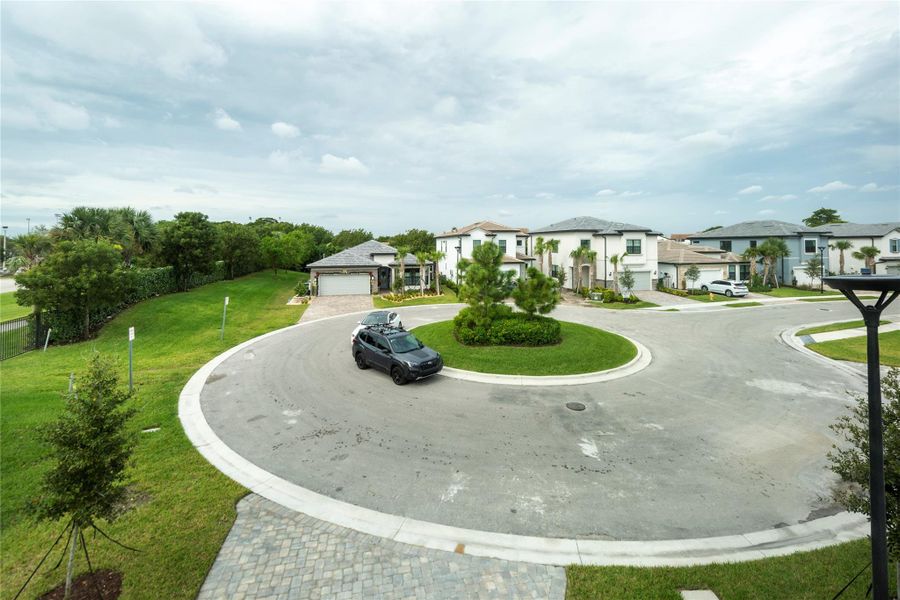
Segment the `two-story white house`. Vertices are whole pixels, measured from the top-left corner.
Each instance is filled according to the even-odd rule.
[[[614,269],[609,258],[613,256],[621,256],[618,269],[620,274],[626,264],[635,277],[634,291],[654,289],[658,278],[658,240],[661,234],[648,227],[604,220],[592,217],[576,217],[530,231],[530,247],[534,248],[535,239],[540,236],[546,241],[559,240],[558,252],[551,255],[550,275],[562,270],[566,273],[565,288],[574,289],[580,277],[581,286],[596,286],[612,287]],[[580,273],[575,273],[574,262],[570,255],[577,247],[584,247],[596,252],[596,260],[593,283],[589,281],[590,266],[586,261],[580,266]],[[547,256],[543,256],[543,270],[547,272]]]
[[[530,254],[529,236],[526,229],[506,226],[490,221],[481,221],[435,235],[436,249],[445,255],[438,264],[440,273],[452,281],[459,282],[458,262],[463,259],[471,259],[473,248],[487,242],[492,242],[498,245],[503,253],[503,269],[513,271],[517,277],[525,277],[527,268],[532,265],[534,259]]]
[[[839,269],[840,257],[840,251],[834,247],[835,243],[840,240],[849,241],[854,246],[850,249],[844,251],[844,270],[846,274],[858,274],[865,265],[864,260],[853,257],[853,253],[866,246],[874,246],[880,251],[876,258],[875,268],[876,273],[883,274],[894,272],[900,267],[900,221],[870,224],[840,223],[823,225],[812,229],[822,232],[831,232],[831,237],[829,241],[829,259],[828,263],[830,270],[837,274]]]

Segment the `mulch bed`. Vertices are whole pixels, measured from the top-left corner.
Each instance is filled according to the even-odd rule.
[[[101,600],[101,596],[96,595],[98,586],[103,600],[114,600],[120,596],[123,576],[121,572],[103,569],[95,572],[93,582],[90,573],[83,574],[73,581],[72,592],[69,600]],[[40,600],[60,600],[64,599],[65,586],[64,582],[44,595],[40,596]]]

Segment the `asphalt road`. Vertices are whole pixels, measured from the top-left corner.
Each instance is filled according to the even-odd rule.
[[[564,388],[529,388],[478,384],[437,377],[398,388],[383,372],[357,370],[350,355],[348,337],[359,316],[346,316],[309,324],[263,340],[225,361],[209,378],[201,396],[202,409],[211,427],[226,444],[256,465],[304,487],[340,500],[392,514],[472,529],[551,537],[633,540],[671,539],[735,534],[792,524],[839,511],[828,498],[836,479],[827,468],[826,454],[834,440],[828,426],[849,407],[848,391],[863,392],[863,381],[795,352],[778,339],[781,331],[795,325],[857,317],[858,313],[846,302],[769,306],[695,314],[560,307],[554,316],[619,332],[643,342],[653,353],[653,364],[637,374],[612,382]],[[400,310],[406,328],[452,317],[458,306],[428,306]],[[564,404],[574,400],[588,405],[584,412],[569,411]]]

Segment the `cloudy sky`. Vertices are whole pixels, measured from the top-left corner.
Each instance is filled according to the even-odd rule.
[[[181,210],[201,210],[217,221],[272,216],[334,228],[365,227],[381,235],[415,226],[438,231],[484,218],[531,228],[581,214],[632,222],[674,233],[764,217],[797,222],[819,206],[831,206],[856,223],[900,219],[900,3],[814,3],[382,4],[62,4],[2,2],[2,220],[14,233],[81,204],[140,207],[164,219]]]

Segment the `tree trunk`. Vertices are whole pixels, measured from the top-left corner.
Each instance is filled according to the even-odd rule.
[[[768,282],[769,267],[770,268],[769,262],[767,258],[764,258],[763,275],[763,286],[767,286]]]
[[[425,294],[425,268],[424,263],[420,265],[420,293],[423,297]]]
[[[74,522],[71,537],[71,543],[66,573],[64,600],[71,598],[71,592],[74,568],[74,560],[76,547],[76,543],[78,539],[79,529],[77,522]]]
[[[618,267],[617,263],[613,265],[613,289],[615,293],[619,294],[618,273]]]
[[[840,250],[839,259],[839,273],[840,275],[844,275],[845,266],[843,265],[845,264],[844,259],[844,250],[842,249]]]
[[[90,332],[90,309],[85,307],[85,311],[84,328],[83,335],[84,339],[88,339]]]
[[[439,261],[435,260],[433,267],[433,272],[435,279],[435,288],[437,295],[441,295],[440,280],[440,274],[438,264]]]

